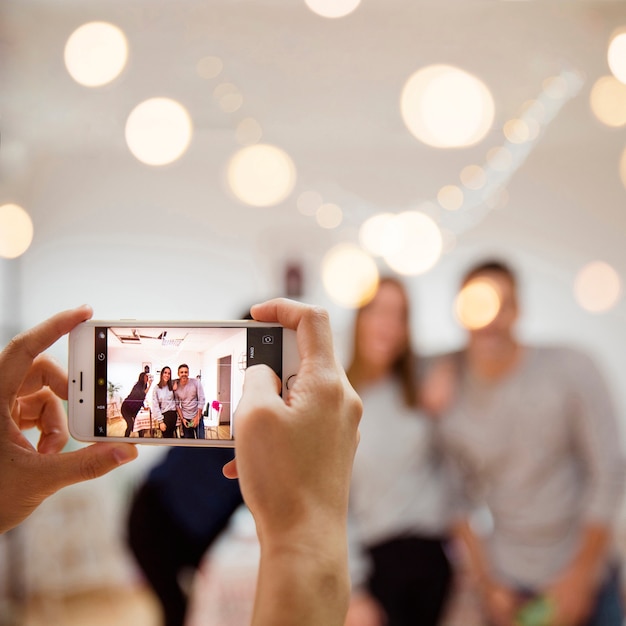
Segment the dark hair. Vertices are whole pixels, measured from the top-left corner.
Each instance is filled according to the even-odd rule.
[[[146,381],[148,377],[148,375],[145,371],[141,371],[138,377],[138,381],[136,382],[140,383],[145,384]]]
[[[189,366],[185,363],[178,365],[178,369],[177,371],[179,372],[181,368],[187,368],[187,370],[189,370]]]
[[[516,274],[508,264],[498,259],[489,259],[476,264],[465,273],[462,281],[462,285],[466,284],[471,280],[484,273],[495,273],[503,275],[508,279],[515,290],[517,288],[518,282]]]
[[[167,381],[167,386],[170,391],[173,389],[172,374],[171,368],[168,366],[164,366],[161,370],[158,385],[159,388],[162,388],[164,386],[163,379],[163,373],[165,369],[169,370],[170,374],[170,378],[168,382]]]
[[[376,292],[377,294],[383,285],[394,285],[401,293],[405,302],[406,318],[405,322],[406,338],[406,343],[401,353],[391,367],[392,374],[402,383],[404,401],[408,407],[416,407],[419,402],[419,396],[416,371],[417,357],[412,347],[410,330],[409,299],[405,286],[398,278],[391,276],[382,276],[379,281]],[[368,307],[369,302],[357,309],[354,328],[352,361],[347,369],[348,379],[357,391],[364,379],[363,363],[358,342],[358,336],[361,316]]]

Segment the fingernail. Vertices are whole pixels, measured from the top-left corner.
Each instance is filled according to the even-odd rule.
[[[116,448],[113,451],[113,455],[118,464],[118,465],[122,465],[134,459],[137,455],[136,450],[131,445],[130,447]]]

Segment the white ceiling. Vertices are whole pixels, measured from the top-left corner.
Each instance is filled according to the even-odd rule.
[[[584,79],[577,97],[567,102],[508,185],[508,204],[480,221],[435,211],[459,237],[459,245],[483,242],[527,250],[570,270],[593,258],[605,258],[626,276],[626,192],[618,177],[618,160],[626,145],[626,129],[609,129],[594,119],[588,104],[590,88],[599,77],[609,73],[605,54],[611,32],[626,24],[626,3],[622,1],[365,0],[351,16],[331,21],[313,14],[301,0],[4,0],[0,6],[0,103],[2,142],[0,153],[0,201],[17,201],[30,211],[36,226],[34,249],[62,236],[85,233],[103,213],[120,229],[166,237],[172,228],[157,228],[153,222],[185,215],[192,223],[190,234],[216,245],[236,232],[238,241],[265,255],[318,257],[336,242],[355,239],[357,226],[369,215],[382,210],[401,210],[434,199],[441,185],[458,184],[460,170],[468,164],[484,162],[487,150],[503,143],[502,124],[519,113],[524,101],[538,97],[545,79],[569,70]],[[420,144],[406,130],[399,112],[399,94],[406,79],[421,66],[439,62],[454,64],[476,74],[491,88],[497,108],[493,129],[479,145],[468,149],[438,150]],[[295,162],[299,177],[293,194],[281,206],[264,210],[245,208],[231,197],[222,184],[223,166],[238,147],[233,134],[239,120],[253,116],[263,128],[263,140],[286,149]],[[179,162],[155,170],[139,163],[126,150],[123,127],[130,110],[144,98],[160,95],[175,98],[188,107],[196,131],[190,148]],[[63,66],[63,49],[68,36],[78,25],[91,20],[109,20],[125,30],[130,44],[130,61],[122,76],[107,87],[89,90],[74,83]],[[342,207],[346,216],[341,228],[328,232],[294,209],[298,193],[311,188]],[[233,82],[243,94],[243,107],[235,113],[224,113],[211,94],[220,82]],[[207,81],[196,74],[197,60],[209,55],[221,57],[225,65],[221,76]]]

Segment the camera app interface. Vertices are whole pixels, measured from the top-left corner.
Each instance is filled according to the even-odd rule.
[[[255,364],[267,364],[282,378],[282,327],[238,328],[149,327],[139,328],[117,327],[95,327],[95,400],[94,435],[105,437],[180,438],[231,440],[235,437],[234,414],[242,394],[245,368]]]

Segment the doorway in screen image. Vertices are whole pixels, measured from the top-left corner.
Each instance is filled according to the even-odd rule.
[[[220,417],[220,425],[224,424],[231,425],[231,390],[232,368],[232,356],[228,355],[218,358],[217,379],[217,398],[222,406]]]

